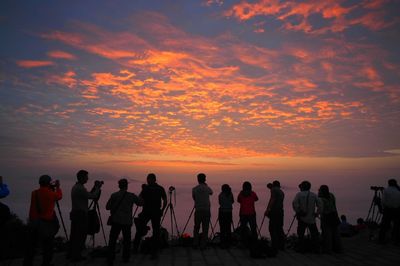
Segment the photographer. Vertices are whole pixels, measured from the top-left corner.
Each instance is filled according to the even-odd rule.
[[[322,203],[315,193],[310,191],[311,187],[311,183],[307,181],[303,181],[299,186],[300,192],[297,193],[292,203],[298,222],[297,234],[299,240],[298,247],[300,252],[305,252],[307,248],[305,245],[304,238],[305,231],[308,227],[311,235],[312,246],[310,248],[315,252],[319,252],[318,241],[318,237],[319,233],[316,224],[315,218],[320,212],[322,208]]]
[[[107,261],[108,265],[112,265],[115,258],[115,248],[118,237],[121,231],[123,236],[123,250],[122,254],[124,262],[128,262],[130,257],[130,252],[132,219],[132,209],[134,204],[142,205],[142,200],[135,194],[127,191],[128,189],[128,183],[127,179],[121,179],[118,181],[119,191],[112,194],[108,201],[106,205],[106,209],[110,211],[110,215],[108,224],[111,225],[109,240],[109,252]]]
[[[88,205],[89,199],[98,200],[100,196],[101,190],[100,191],[103,182],[99,181],[95,181],[93,189],[89,193],[84,185],[88,180],[88,172],[85,170],[80,170],[77,174],[77,183],[73,186],[71,191],[72,209],[70,213],[71,225],[70,240],[70,244],[68,258],[75,262],[87,259],[81,254],[85,246],[86,239],[87,235],[88,221],[88,212],[89,210]]]
[[[40,240],[43,251],[43,261],[42,265],[50,265],[53,255],[54,238],[59,229],[59,225],[57,217],[54,210],[55,203],[62,198],[62,193],[58,179],[52,185],[51,181],[51,177],[47,175],[42,175],[39,179],[40,188],[32,192],[29,216],[29,230],[27,246],[23,264],[24,266],[28,266],[32,265],[36,246],[38,241]]]
[[[135,221],[136,228],[136,232],[134,241],[133,246],[135,254],[137,252],[142,238],[147,232],[146,228],[149,221],[151,221],[153,234],[151,239],[152,243],[151,248],[151,255],[153,259],[157,257],[160,235],[160,225],[161,217],[164,212],[167,205],[167,198],[166,193],[164,188],[156,183],[156,174],[150,173],[147,177],[147,185],[142,185],[142,190],[139,197],[143,199],[143,207],[142,211],[138,216],[138,217]],[[162,208],[161,205],[161,200],[162,202]]]
[[[210,207],[210,200],[209,198],[213,193],[212,189],[206,184],[206,176],[204,173],[200,173],[197,175],[198,185],[192,189],[192,197],[194,201],[195,205],[194,224],[194,246],[196,249],[199,244],[201,249],[205,249],[207,244],[208,238],[208,232],[210,221],[211,216]],[[202,233],[200,237],[199,235],[200,225],[202,228]]]
[[[382,219],[381,226],[379,234],[379,242],[383,244],[385,241],[386,233],[389,229],[392,222],[393,222],[393,228],[392,235],[394,240],[397,244],[400,243],[400,192],[399,187],[395,179],[389,179],[388,182],[388,187],[384,189],[382,199],[383,214]]]
[[[267,208],[264,214],[269,218],[269,230],[271,238],[271,243],[274,248],[282,250],[284,249],[285,239],[285,235],[283,230],[284,218],[284,208],[283,210],[284,202],[284,193],[281,188],[279,181],[275,180],[270,186],[270,193],[271,191],[270,198]]]

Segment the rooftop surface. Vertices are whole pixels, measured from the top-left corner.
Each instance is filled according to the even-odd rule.
[[[254,259],[249,256],[249,251],[245,249],[234,248],[228,249],[222,249],[215,247],[211,247],[205,250],[196,250],[189,247],[170,247],[161,251],[157,259],[151,260],[150,256],[142,254],[133,255],[129,264],[122,263],[121,254],[118,254],[114,265],[149,265],[153,266],[164,265],[176,266],[185,265],[191,266],[210,265],[208,266],[221,265],[237,266],[256,265],[304,266],[325,265],[353,265],[357,266],[380,265],[400,265],[400,247],[392,244],[380,245],[373,241],[369,241],[367,236],[355,236],[357,237],[343,239],[344,252],[340,254],[313,254],[309,253],[303,254],[298,253],[291,249],[280,252],[275,258]],[[54,265],[106,265],[105,258],[90,258],[85,261],[77,263],[71,263],[66,260],[64,253],[56,253],[53,261]],[[3,261],[1,265],[17,266],[22,265],[22,260],[19,259],[10,261]],[[40,265],[41,257],[36,257],[35,265]]]

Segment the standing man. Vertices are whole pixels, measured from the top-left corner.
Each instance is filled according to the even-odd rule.
[[[152,237],[152,248],[151,253],[152,259],[157,258],[157,254],[159,245],[160,231],[160,226],[161,217],[167,205],[167,198],[166,193],[164,188],[156,183],[156,176],[153,172],[147,175],[147,185],[142,185],[142,190],[139,197],[143,199],[143,207],[142,212],[138,215],[138,219],[136,223],[136,232],[134,242],[134,252],[138,251],[141,239],[147,232],[146,228],[149,221],[151,221],[153,234]]]
[[[392,235],[394,240],[398,245],[400,242],[400,190],[396,180],[391,178],[388,182],[388,187],[384,189],[382,197],[383,216],[382,217],[381,228],[379,234],[379,242],[384,243],[385,241],[386,233],[390,227],[390,226],[393,221],[393,228]]]
[[[85,170],[81,170],[76,174],[77,178],[77,183],[73,186],[71,191],[72,209],[70,213],[71,224],[70,239],[70,244],[68,257],[75,262],[84,260],[86,258],[82,256],[82,252],[85,247],[88,225],[88,210],[89,212],[88,203],[89,199],[97,199],[100,197],[102,182],[98,181],[95,181],[93,189],[89,193],[84,185],[88,180],[88,172]]]
[[[2,226],[8,219],[9,219],[11,215],[9,207],[1,202],[0,203],[0,230]],[[0,176],[0,199],[3,198],[7,197],[9,194],[10,193],[7,185],[3,183],[3,178],[4,177]]]
[[[212,189],[206,184],[206,176],[204,173],[200,173],[197,175],[198,185],[192,189],[192,197],[194,201],[195,205],[194,224],[194,247],[198,247],[199,245],[201,249],[206,248],[208,237],[208,232],[210,221],[211,216],[210,209],[210,200],[209,198],[213,193]],[[202,228],[202,233],[199,240],[199,235],[200,225]]]
[[[110,210],[110,214],[109,223],[111,223],[111,227],[109,239],[109,246],[108,265],[112,265],[115,258],[115,248],[117,239],[121,231],[123,236],[123,260],[125,263],[129,262],[130,254],[131,235],[132,219],[132,209],[134,204],[141,205],[141,201],[134,193],[128,192],[128,183],[127,179],[122,179],[118,181],[119,191],[112,194],[106,205],[106,209]]]
[[[43,252],[43,259],[42,266],[49,266],[53,256],[54,238],[59,228],[59,224],[54,209],[56,201],[61,200],[62,196],[62,192],[60,188],[60,184],[57,179],[53,185],[51,183],[51,177],[47,175],[42,175],[39,179],[40,188],[32,192],[29,216],[29,231],[26,251],[23,263],[24,266],[29,266],[33,265],[33,261],[37,244],[40,240]]]
[[[311,187],[311,183],[307,181],[303,181],[299,186],[300,190],[296,195],[292,203],[293,208],[296,214],[298,220],[298,224],[297,233],[299,240],[299,252],[305,252],[306,248],[304,244],[304,235],[307,227],[310,231],[312,243],[312,247],[311,247],[314,252],[319,252],[318,241],[319,232],[318,231],[315,218],[321,212],[322,204],[320,200],[316,194],[310,191]]]
[[[281,189],[280,182],[276,180],[272,182],[271,192],[270,198],[265,214],[269,219],[269,230],[271,238],[272,246],[277,249],[284,250],[285,235],[283,230],[284,218],[283,201],[284,203],[284,193]]]

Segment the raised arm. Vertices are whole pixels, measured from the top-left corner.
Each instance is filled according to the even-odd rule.
[[[3,178],[4,177],[0,176],[0,198],[3,198],[9,195],[10,192],[7,185],[3,183]]]

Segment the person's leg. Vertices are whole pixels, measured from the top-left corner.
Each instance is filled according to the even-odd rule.
[[[279,247],[278,241],[279,243],[278,236],[278,231],[277,218],[276,214],[272,214],[271,212],[269,222],[269,231],[271,239],[271,246],[277,249],[279,248],[278,245]]]
[[[256,214],[252,215],[251,215],[247,218],[249,218],[249,222],[251,231],[251,237],[252,241],[254,241],[258,239],[257,225],[256,218]]]
[[[241,241],[246,245],[247,245],[249,240],[249,236],[247,224],[249,223],[249,217],[246,215],[240,215],[240,229]]]
[[[396,244],[400,244],[400,208],[398,208],[394,210],[394,218],[393,233],[393,237]]]
[[[157,254],[159,247],[160,235],[160,231],[161,213],[153,213],[151,217],[152,229],[153,233],[152,238],[152,254],[155,255]]]
[[[312,224],[309,224],[308,227],[310,231],[312,243],[313,251],[315,252],[319,252],[319,242],[318,244],[319,233],[317,228],[316,223]]]
[[[115,258],[115,249],[117,240],[121,230],[121,226],[118,224],[112,224],[110,231],[109,237],[108,248],[108,256],[107,260],[109,265],[113,265],[112,264]]]
[[[201,213],[200,215],[199,211],[195,210],[194,217],[194,224],[193,237],[194,235],[193,245],[194,247],[198,247],[199,245],[199,233],[201,221]]]
[[[278,249],[284,250],[285,248],[285,243],[286,237],[283,229],[284,221],[284,214],[283,209],[282,211],[278,213],[277,224],[277,229],[276,227],[278,242]]]
[[[297,251],[304,252],[305,250],[304,241],[304,237],[306,228],[306,224],[300,219],[298,219],[297,233],[298,239],[297,248],[296,246]]]
[[[227,219],[226,217],[226,222],[227,240],[228,246],[230,246],[232,238],[232,226],[233,220],[232,215],[232,211],[231,211],[226,214]]]
[[[47,266],[51,265],[52,258],[53,258],[54,240],[54,236],[52,237],[50,237],[42,238],[41,244],[42,242],[43,255],[43,259],[42,266]]]
[[[210,211],[202,211],[202,223],[201,221],[202,227],[202,234],[201,238],[200,245],[201,248],[205,248],[207,244],[208,240],[208,235],[210,220],[211,216]]]
[[[150,217],[146,214],[143,212],[141,212],[135,220],[136,231],[135,236],[133,243],[133,253],[137,253],[139,249],[140,243],[142,238],[146,233],[146,228],[147,224],[150,219]]]
[[[131,237],[131,225],[124,225],[122,226],[123,242],[123,255],[122,253],[123,261],[128,262],[130,257],[130,253]]]
[[[323,243],[323,246],[324,252],[329,253],[331,253],[333,248],[332,243],[333,245],[333,234],[331,226],[330,226],[326,220],[325,222],[323,218],[322,217],[321,224],[321,231]]]
[[[38,239],[38,232],[36,227],[29,225],[28,228],[28,234],[25,249],[25,253],[23,263],[24,266],[29,266],[33,265],[33,261],[35,254],[36,247]]]
[[[391,222],[391,209],[386,208],[386,209],[383,210],[383,213],[380,227],[379,236],[379,242],[384,244],[386,236],[386,232],[389,230]]]
[[[226,225],[226,218],[223,212],[219,211],[218,215],[218,219],[220,228],[220,232],[221,246],[223,247],[225,246],[227,241],[226,236],[227,238]]]

